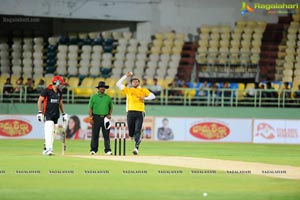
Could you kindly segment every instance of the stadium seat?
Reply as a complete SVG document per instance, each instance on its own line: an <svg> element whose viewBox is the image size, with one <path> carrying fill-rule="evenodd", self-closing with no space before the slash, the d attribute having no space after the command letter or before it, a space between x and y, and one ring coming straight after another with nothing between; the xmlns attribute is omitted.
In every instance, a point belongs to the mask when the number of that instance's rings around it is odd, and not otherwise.
<svg viewBox="0 0 300 200"><path fill-rule="evenodd" d="M161 48L163 45L163 40L158 39L154 39L152 43L154 47Z"/></svg>
<svg viewBox="0 0 300 200"><path fill-rule="evenodd" d="M135 61L135 55L136 57L135 53L127 53L125 57L126 61L127 60Z"/></svg>
<svg viewBox="0 0 300 200"><path fill-rule="evenodd" d="M145 72L145 76L148 77L154 78L154 76L156 72L156 68L147 68Z"/></svg>
<svg viewBox="0 0 300 200"><path fill-rule="evenodd" d="M166 70L168 67L168 61L160 60L158 63L158 68L160 68Z"/></svg>
<svg viewBox="0 0 300 200"><path fill-rule="evenodd" d="M93 92L92 87L96 87L93 84L94 79L90 77L87 77L83 79L80 85L80 87L74 89L74 95L77 96L89 97Z"/></svg>
<svg viewBox="0 0 300 200"><path fill-rule="evenodd" d="M58 52L61 52L66 53L68 50L68 46L66 45L58 45Z"/></svg>
<svg viewBox="0 0 300 200"><path fill-rule="evenodd" d="M155 33L154 35L155 39L162 40L164 39L164 35L163 34L158 32L159 33Z"/></svg>
<svg viewBox="0 0 300 200"><path fill-rule="evenodd" d="M106 84L110 86L110 87L114 87L116 83L118 80L119 79L111 78L106 78L105 80Z"/></svg>
<svg viewBox="0 0 300 200"><path fill-rule="evenodd" d="M101 64L101 63L100 59L92 59L91 64L90 62L91 67L96 67L100 68Z"/></svg>
<svg viewBox="0 0 300 200"><path fill-rule="evenodd" d="M124 39L129 40L132 38L132 32L128 31L127 32L123 32L122 34Z"/></svg>
<svg viewBox="0 0 300 200"><path fill-rule="evenodd" d="M20 66L12 66L11 70L12 68L12 75L15 76L20 76L22 72L22 67Z"/></svg>
<svg viewBox="0 0 300 200"><path fill-rule="evenodd" d="M43 76L44 71L43 66L35 66L33 69L34 75L35 77L39 76Z"/></svg>
<svg viewBox="0 0 300 200"><path fill-rule="evenodd" d="M92 46L90 45L83 45L81 49L83 52L87 53L91 53L92 49Z"/></svg>
<svg viewBox="0 0 300 200"><path fill-rule="evenodd" d="M148 47L146 46L139 46L137 50L139 52L137 53L142 53L146 54L148 51Z"/></svg>
<svg viewBox="0 0 300 200"><path fill-rule="evenodd" d="M172 50L171 47L165 46L163 46L161 50L161 53L164 54L170 54Z"/></svg>
<svg viewBox="0 0 300 200"><path fill-rule="evenodd" d="M149 43L147 40L139 40L138 42L139 46L144 47L148 47Z"/></svg>
<svg viewBox="0 0 300 200"><path fill-rule="evenodd" d="M123 70L121 69L123 68L115 68L117 67L113 68L112 67L111 78L114 78L119 79L121 76Z"/></svg>
<svg viewBox="0 0 300 200"><path fill-rule="evenodd" d="M1 65L0 68L1 77L6 74L9 75L10 73L10 67L6 65L2 66L4 65Z"/></svg>
<svg viewBox="0 0 300 200"><path fill-rule="evenodd" d="M81 77L85 77L89 75L89 67L85 66L80 66L78 69L79 76Z"/></svg>
<svg viewBox="0 0 300 200"><path fill-rule="evenodd" d="M68 70L68 75L71 76L77 76L78 74L78 70L77 65L69 65Z"/></svg>
<svg viewBox="0 0 300 200"><path fill-rule="evenodd" d="M140 52L136 55L136 59L139 61L139 60L144 61L147 59L147 55L145 53Z"/></svg>
<svg viewBox="0 0 300 200"><path fill-rule="evenodd" d="M107 39L112 37L112 33L108 31L105 31L101 32L101 34L102 38Z"/></svg>
<svg viewBox="0 0 300 200"><path fill-rule="evenodd" d="M79 78L77 77L70 77L68 80L68 82L69 86L74 88L77 87L78 87L79 83Z"/></svg>
<svg viewBox="0 0 300 200"><path fill-rule="evenodd" d="M92 77L96 77L100 75L100 67L96 66L91 66L91 68L89 70L89 75Z"/></svg>
<svg viewBox="0 0 300 200"><path fill-rule="evenodd" d="M160 55L158 54L150 54L149 59L151 61L157 62L159 59Z"/></svg>
<svg viewBox="0 0 300 200"><path fill-rule="evenodd" d="M112 61L110 60L104 60L101 62L101 66L105 68L111 68L112 66Z"/></svg>
<svg viewBox="0 0 300 200"><path fill-rule="evenodd" d="M106 61L111 61L113 56L112 55L111 53L103 53L102 55L102 59Z"/></svg>
<svg viewBox="0 0 300 200"><path fill-rule="evenodd" d="M52 45L56 46L58 42L58 38L56 37L50 37L48 38L48 42L51 46Z"/></svg>
<svg viewBox="0 0 300 200"><path fill-rule="evenodd" d="M138 77L145 77L144 73L145 72L140 70L134 69L133 71L135 76Z"/></svg>
<svg viewBox="0 0 300 200"><path fill-rule="evenodd" d="M118 40L122 38L122 32L117 31L113 31L111 34L111 35L114 40Z"/></svg>
<svg viewBox="0 0 300 200"><path fill-rule="evenodd" d="M179 40L184 41L185 39L185 34L183 33L176 33L175 36L175 40Z"/></svg>
<svg viewBox="0 0 300 200"><path fill-rule="evenodd" d="M169 40L165 39L167 40L163 40L163 47L167 47L172 48L173 46L173 42L174 44L173 40Z"/></svg>
<svg viewBox="0 0 300 200"><path fill-rule="evenodd" d="M137 60L135 63L135 67L139 69L144 69L144 68L146 65L145 60Z"/></svg>
<svg viewBox="0 0 300 200"><path fill-rule="evenodd" d="M152 46L150 50L151 54L160 54L161 50L161 48L159 47L153 46L153 48Z"/></svg>
<svg viewBox="0 0 300 200"><path fill-rule="evenodd" d="M132 71L132 70L134 67L134 61L132 60L127 60L124 64L126 71Z"/></svg>

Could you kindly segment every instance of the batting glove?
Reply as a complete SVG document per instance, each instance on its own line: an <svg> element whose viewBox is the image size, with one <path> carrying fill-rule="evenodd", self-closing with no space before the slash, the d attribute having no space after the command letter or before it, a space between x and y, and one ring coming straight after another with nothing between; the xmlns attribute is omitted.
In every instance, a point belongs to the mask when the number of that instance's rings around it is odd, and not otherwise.
<svg viewBox="0 0 300 200"><path fill-rule="evenodd" d="M40 110L37 115L37 120L41 122L45 121L44 120L44 116L42 112Z"/></svg>
<svg viewBox="0 0 300 200"><path fill-rule="evenodd" d="M62 120L64 121L68 121L68 114L67 113L63 113L62 116Z"/></svg>

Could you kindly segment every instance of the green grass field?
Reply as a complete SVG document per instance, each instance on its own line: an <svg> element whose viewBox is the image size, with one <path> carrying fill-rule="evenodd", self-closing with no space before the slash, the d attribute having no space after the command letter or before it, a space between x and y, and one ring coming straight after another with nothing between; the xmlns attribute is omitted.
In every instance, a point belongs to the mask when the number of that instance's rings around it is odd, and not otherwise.
<svg viewBox="0 0 300 200"><path fill-rule="evenodd" d="M58 140L55 144L55 156L48 157L41 155L43 140L0 140L0 200L9 200L40 199L45 200L62 199L83 200L115 199L117 200L128 199L132 200L155 199L161 200L188 199L194 200L205 199L231 200L235 199L252 200L281 200L300 199L300 180L292 180L245 174L238 174L230 175L220 171L215 174L190 174L192 169L145 164L71 157L70 155L89 155L89 141L68 141L66 156L60 156L61 145ZM258 162L283 165L300 166L299 154L300 150L300 145L272 145L252 144L177 142L144 142L140 151L142 155L150 155L183 156L245 161L250 162ZM159 174L159 170L180 171L184 172L179 174ZM123 172L129 170L147 172L142 174L128 174ZM134 143L127 141L127 154L129 154ZM100 141L100 147L103 147L103 141ZM209 195L203 196L204 191ZM93 171L98 173L85 173Z"/></svg>

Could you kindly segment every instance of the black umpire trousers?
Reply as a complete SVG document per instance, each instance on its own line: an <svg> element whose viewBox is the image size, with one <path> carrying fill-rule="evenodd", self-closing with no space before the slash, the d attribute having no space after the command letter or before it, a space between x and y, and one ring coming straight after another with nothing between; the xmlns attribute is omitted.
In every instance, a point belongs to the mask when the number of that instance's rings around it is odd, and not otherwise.
<svg viewBox="0 0 300 200"><path fill-rule="evenodd" d="M106 153L110 151L111 151L110 146L110 136L109 138L110 129L105 129L104 122L104 117L106 116L102 116L94 114L93 115L93 119L94 123L92 126L92 135L90 147L91 147L91 151L97 152L98 151L99 141L100 127L102 132L104 140L104 152Z"/></svg>
<svg viewBox="0 0 300 200"><path fill-rule="evenodd" d="M143 121L144 119L145 113L140 111L128 111L127 114L127 122L129 134L130 137L134 137L135 143L135 147L138 148L140 143L141 143Z"/></svg>

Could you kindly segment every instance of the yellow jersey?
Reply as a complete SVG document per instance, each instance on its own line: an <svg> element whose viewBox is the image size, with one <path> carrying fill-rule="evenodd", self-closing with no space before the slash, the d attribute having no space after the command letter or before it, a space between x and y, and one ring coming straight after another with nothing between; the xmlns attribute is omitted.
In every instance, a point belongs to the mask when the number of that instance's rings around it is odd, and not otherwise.
<svg viewBox="0 0 300 200"><path fill-rule="evenodd" d="M144 101L142 101L137 97L146 97L150 95L151 93L148 89L139 87L137 88L132 88L124 87L123 91L126 95L127 96L126 105L126 111L138 111L145 112L145 108Z"/></svg>

